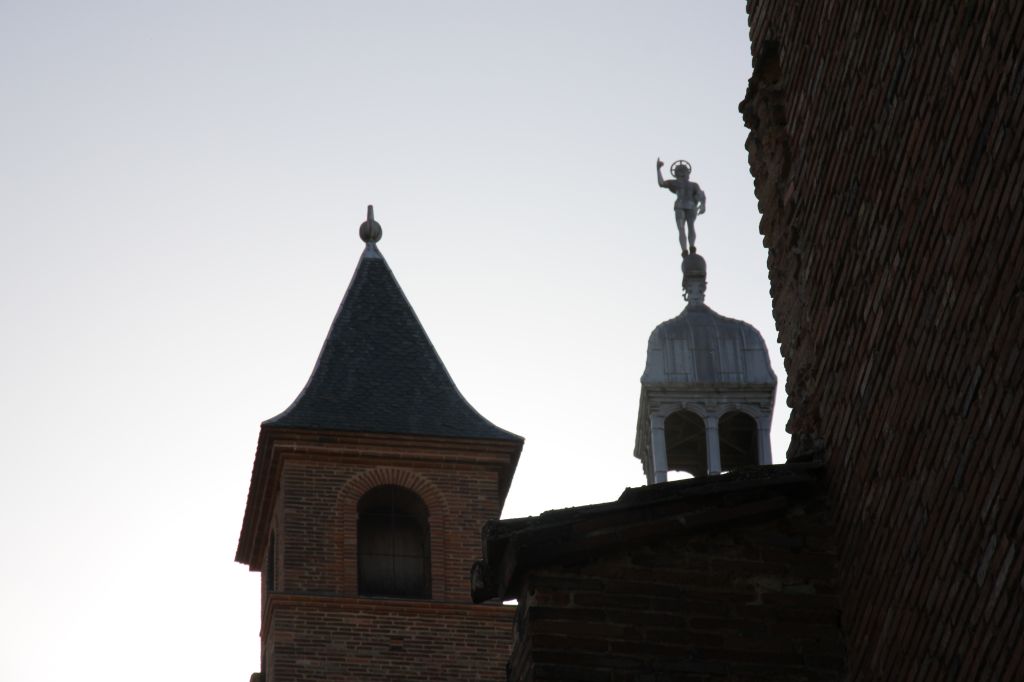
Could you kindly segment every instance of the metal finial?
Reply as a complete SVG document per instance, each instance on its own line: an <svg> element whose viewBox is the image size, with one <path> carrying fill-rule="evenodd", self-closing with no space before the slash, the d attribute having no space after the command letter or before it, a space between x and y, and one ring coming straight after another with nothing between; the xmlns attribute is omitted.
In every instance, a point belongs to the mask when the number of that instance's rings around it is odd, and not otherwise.
<svg viewBox="0 0 1024 682"><path fill-rule="evenodd" d="M683 272L683 296L687 303L688 307L703 306L707 282L707 267L704 258L694 253L684 256L682 268Z"/></svg>
<svg viewBox="0 0 1024 682"><path fill-rule="evenodd" d="M362 223L359 229L359 236L365 243L372 244L378 242L382 237L382 229L380 224L374 220L374 213L372 205L368 205L367 212L367 217L366 221Z"/></svg>

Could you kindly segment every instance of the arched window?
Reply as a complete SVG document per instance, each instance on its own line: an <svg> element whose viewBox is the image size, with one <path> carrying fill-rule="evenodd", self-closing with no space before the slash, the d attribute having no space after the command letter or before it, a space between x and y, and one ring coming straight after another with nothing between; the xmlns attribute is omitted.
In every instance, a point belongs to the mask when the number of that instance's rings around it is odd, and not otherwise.
<svg viewBox="0 0 1024 682"><path fill-rule="evenodd" d="M430 598L430 547L428 513L427 507L415 493L396 485L383 485L369 490L358 502L358 582L360 595Z"/></svg>
<svg viewBox="0 0 1024 682"><path fill-rule="evenodd" d="M720 418L719 425L720 452L722 469L727 471L746 466L758 465L758 433L756 421L750 415L737 411L727 413Z"/></svg>
<svg viewBox="0 0 1024 682"><path fill-rule="evenodd" d="M666 445L667 469L677 471L684 471L694 476L704 476L707 472L707 453L705 427L702 419L697 415L686 410L680 410L666 417L664 424Z"/></svg>

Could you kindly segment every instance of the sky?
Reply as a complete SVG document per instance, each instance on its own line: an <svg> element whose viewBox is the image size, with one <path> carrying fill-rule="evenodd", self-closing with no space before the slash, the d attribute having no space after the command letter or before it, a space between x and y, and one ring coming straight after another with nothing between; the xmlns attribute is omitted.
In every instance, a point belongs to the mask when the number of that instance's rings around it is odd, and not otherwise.
<svg viewBox="0 0 1024 682"><path fill-rule="evenodd" d="M780 384L772 435L775 460L782 461L787 444L784 374L771 313L766 264L738 105L751 72L745 13L741 2L560 0L396 2L204 2L0 0L0 423L4 436L0 475L0 681L243 679L258 668L259 580L234 558L260 422L286 408L305 383L363 247L356 233L371 202L384 231L380 248L461 392L486 419L527 439L503 517L608 500L645 481L633 448L647 339L654 326L682 311L680 260L670 193L656 186L655 160L689 159L709 205L697 223L699 250L709 264L708 304L722 315L747 320L764 334Z"/></svg>

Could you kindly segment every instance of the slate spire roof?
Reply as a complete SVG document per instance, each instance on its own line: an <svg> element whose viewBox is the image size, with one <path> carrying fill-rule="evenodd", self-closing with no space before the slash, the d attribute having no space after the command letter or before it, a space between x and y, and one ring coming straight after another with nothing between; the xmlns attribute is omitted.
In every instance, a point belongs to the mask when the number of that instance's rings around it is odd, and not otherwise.
<svg viewBox="0 0 1024 682"><path fill-rule="evenodd" d="M381 234L380 226L373 220L372 205L359 234L367 244L330 328L317 361L305 387L286 411L264 422L265 426L275 427L522 441L521 437L501 429L482 417L460 394L376 244Z"/></svg>

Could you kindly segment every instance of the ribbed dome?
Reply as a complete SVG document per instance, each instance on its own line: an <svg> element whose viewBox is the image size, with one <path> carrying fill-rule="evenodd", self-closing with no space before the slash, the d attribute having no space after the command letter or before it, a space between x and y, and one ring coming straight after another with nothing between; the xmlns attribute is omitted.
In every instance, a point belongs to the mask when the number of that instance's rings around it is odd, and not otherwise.
<svg viewBox="0 0 1024 682"><path fill-rule="evenodd" d="M648 345L646 369L641 379L642 385L667 384L770 384L774 386L776 378L770 366L766 345L760 333L750 324L721 316L702 303L691 302L680 315L659 325L651 334Z"/></svg>

